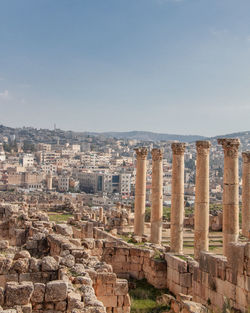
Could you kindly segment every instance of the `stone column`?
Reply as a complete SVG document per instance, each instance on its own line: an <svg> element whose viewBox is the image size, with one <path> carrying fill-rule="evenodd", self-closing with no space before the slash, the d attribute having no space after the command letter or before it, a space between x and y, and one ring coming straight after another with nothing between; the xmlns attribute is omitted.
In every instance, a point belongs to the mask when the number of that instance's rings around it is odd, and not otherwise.
<svg viewBox="0 0 250 313"><path fill-rule="evenodd" d="M224 151L224 166L223 199L223 254L228 257L228 252L229 242L238 242L239 230L239 190L238 163L238 150L240 143L240 139L234 139L227 138L223 139L218 139L218 143L221 144Z"/></svg>
<svg viewBox="0 0 250 313"><path fill-rule="evenodd" d="M209 151L211 145L209 141L197 141L196 144L197 155L196 160L196 174L195 197L195 211L194 234L194 255L195 259L198 259L201 251L209 251L209 188Z"/></svg>
<svg viewBox="0 0 250 313"><path fill-rule="evenodd" d="M242 155L243 160L242 175L242 232L243 236L247 237L248 239L250 228L250 151L246 152L243 152Z"/></svg>
<svg viewBox="0 0 250 313"><path fill-rule="evenodd" d="M103 216L103 220L102 221L105 226L107 223L107 217L105 216Z"/></svg>
<svg viewBox="0 0 250 313"><path fill-rule="evenodd" d="M142 236L144 232L145 207L146 193L146 172L147 152L148 154L147 148L143 147L135 149L137 157L136 174L135 198L135 206L134 227L134 233L139 236Z"/></svg>
<svg viewBox="0 0 250 313"><path fill-rule="evenodd" d="M161 149L152 149L151 153L152 155L152 198L151 221L151 242L153 243L160 244L162 237L162 226L163 204L163 166L162 161L163 153Z"/></svg>
<svg viewBox="0 0 250 313"><path fill-rule="evenodd" d="M99 221L102 222L103 220L103 207L100 207L99 210Z"/></svg>
<svg viewBox="0 0 250 313"><path fill-rule="evenodd" d="M171 209L171 240L170 244L172 252L179 253L183 253L183 234L184 212L184 159L185 143L172 143L171 147L173 152L172 169L172 186Z"/></svg>
<svg viewBox="0 0 250 313"><path fill-rule="evenodd" d="M50 172L47 176L47 188L48 190L52 190L52 175Z"/></svg>

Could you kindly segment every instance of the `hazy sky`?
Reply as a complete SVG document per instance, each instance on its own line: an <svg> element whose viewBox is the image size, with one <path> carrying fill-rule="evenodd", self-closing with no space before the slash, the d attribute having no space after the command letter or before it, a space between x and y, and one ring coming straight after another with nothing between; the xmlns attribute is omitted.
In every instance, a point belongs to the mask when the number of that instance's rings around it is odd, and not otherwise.
<svg viewBox="0 0 250 313"><path fill-rule="evenodd" d="M250 0L0 0L0 124L11 126L34 126L40 128L52 128L55 122L58 128L85 131L114 131L143 130L170 133L214 135L246 130L250 130Z"/></svg>

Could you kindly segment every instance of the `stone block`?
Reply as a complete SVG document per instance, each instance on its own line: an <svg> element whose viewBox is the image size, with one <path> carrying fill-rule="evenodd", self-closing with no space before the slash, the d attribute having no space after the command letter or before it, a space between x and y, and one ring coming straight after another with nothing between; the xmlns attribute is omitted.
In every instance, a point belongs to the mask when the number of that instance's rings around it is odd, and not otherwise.
<svg viewBox="0 0 250 313"><path fill-rule="evenodd" d="M179 285L180 283L180 273L178 271L174 270L172 270L172 281L175 283Z"/></svg>
<svg viewBox="0 0 250 313"><path fill-rule="evenodd" d="M49 282L46 284L45 299L46 302L55 301L62 301L66 299L67 298L68 284L65 282L61 280L56 280L58 281L53 281Z"/></svg>
<svg viewBox="0 0 250 313"><path fill-rule="evenodd" d="M236 287L236 295L235 300L236 302L239 306L247 308L247 306L250 304L248 303L247 302L247 292L243 289L237 286Z"/></svg>
<svg viewBox="0 0 250 313"><path fill-rule="evenodd" d="M24 282L20 284L13 282L8 282L6 285L5 295L6 297L6 305L10 307L16 305L25 305L29 303L31 296L33 292L34 288L32 283Z"/></svg>
<svg viewBox="0 0 250 313"><path fill-rule="evenodd" d="M113 308L117 307L117 296L101 296L97 297L99 301L101 301L106 308L110 308L109 307Z"/></svg>
<svg viewBox="0 0 250 313"><path fill-rule="evenodd" d="M79 302L81 302L81 295L78 293L71 291L68 295L68 308L67 308L70 313L74 308L79 308Z"/></svg>
<svg viewBox="0 0 250 313"><path fill-rule="evenodd" d="M8 275L0 275L0 287L4 287L5 288L6 283L9 282L18 282L18 274L10 274Z"/></svg>
<svg viewBox="0 0 250 313"><path fill-rule="evenodd" d="M42 303L44 301L45 289L45 284L39 283L35 283L34 286L34 290L32 295L31 300L33 303Z"/></svg>
<svg viewBox="0 0 250 313"><path fill-rule="evenodd" d="M55 305L55 309L56 311L65 312L67 307L67 302L65 301L59 301L61 302L56 302Z"/></svg>
<svg viewBox="0 0 250 313"><path fill-rule="evenodd" d="M117 279L117 281L114 287L114 294L119 296L122 295L126 295L128 292L128 284L127 280L123 279Z"/></svg>
<svg viewBox="0 0 250 313"><path fill-rule="evenodd" d="M229 246L227 260L228 258L228 265L232 270L241 274L243 274L244 270L244 259L245 251L246 243L242 243L239 242L235 243L230 243Z"/></svg>
<svg viewBox="0 0 250 313"><path fill-rule="evenodd" d="M181 273L180 276L180 285L184 287L187 287L188 288L192 286L192 274L190 273Z"/></svg>
<svg viewBox="0 0 250 313"><path fill-rule="evenodd" d="M46 272L47 271L54 271L58 270L58 262L54 259L56 258L49 256L47 256L42 259L42 271Z"/></svg>

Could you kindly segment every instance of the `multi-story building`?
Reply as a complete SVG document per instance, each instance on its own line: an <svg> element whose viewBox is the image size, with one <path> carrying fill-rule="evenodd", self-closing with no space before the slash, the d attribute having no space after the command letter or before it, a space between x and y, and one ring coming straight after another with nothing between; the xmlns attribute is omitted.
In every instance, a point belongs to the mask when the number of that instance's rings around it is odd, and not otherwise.
<svg viewBox="0 0 250 313"><path fill-rule="evenodd" d="M23 156L22 154L21 161L22 166L26 168L27 167L32 167L34 164L34 155L32 154L24 154Z"/></svg>
<svg viewBox="0 0 250 313"><path fill-rule="evenodd" d="M67 176L59 176L58 179L58 190L64 192L68 191L69 189L69 177Z"/></svg>

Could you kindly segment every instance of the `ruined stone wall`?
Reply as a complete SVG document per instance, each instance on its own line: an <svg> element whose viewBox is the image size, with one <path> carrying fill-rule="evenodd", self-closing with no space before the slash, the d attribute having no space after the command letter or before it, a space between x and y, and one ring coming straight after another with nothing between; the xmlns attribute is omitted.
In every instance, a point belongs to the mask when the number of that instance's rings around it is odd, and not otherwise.
<svg viewBox="0 0 250 313"><path fill-rule="evenodd" d="M250 242L246 243L238 243L230 244L229 254L228 258L208 253L202 252L199 264L198 266L194 268L193 281L193 295L194 301L206 304L211 304L214 308L218 307L221 308L226 298L230 301L231 306L244 312L248 312L247 308L250 309Z"/></svg>
<svg viewBox="0 0 250 313"><path fill-rule="evenodd" d="M154 253L152 250L132 247L116 247L110 242L104 242L103 253L102 259L107 263L112 265L114 271L118 276L125 277L131 276L137 279L141 279L146 278L148 282L157 288L167 288L167 270L166 261L159 259L154 259Z"/></svg>
<svg viewBox="0 0 250 313"><path fill-rule="evenodd" d="M167 265L167 287L173 294L177 295L180 293L187 295L192 295L192 284L194 268L198 264L190 257L186 256L178 256L172 253L166 253L165 258Z"/></svg>

